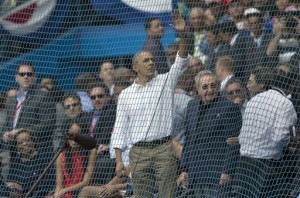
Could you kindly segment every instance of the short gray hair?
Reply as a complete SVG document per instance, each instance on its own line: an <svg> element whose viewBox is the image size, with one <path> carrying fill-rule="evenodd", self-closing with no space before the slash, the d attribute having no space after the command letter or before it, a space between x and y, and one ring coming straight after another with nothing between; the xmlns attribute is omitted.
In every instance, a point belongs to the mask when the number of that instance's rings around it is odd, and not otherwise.
<svg viewBox="0 0 300 198"><path fill-rule="evenodd" d="M202 70L204 71L200 71L195 77L195 83L197 90L199 86L199 83L200 79L204 77L205 76L211 76L215 77L215 75L209 70Z"/></svg>

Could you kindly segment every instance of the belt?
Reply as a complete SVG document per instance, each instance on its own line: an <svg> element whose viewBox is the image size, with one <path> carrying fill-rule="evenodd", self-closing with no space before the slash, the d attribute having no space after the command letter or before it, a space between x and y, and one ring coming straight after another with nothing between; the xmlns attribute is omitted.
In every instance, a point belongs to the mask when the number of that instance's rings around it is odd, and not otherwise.
<svg viewBox="0 0 300 198"><path fill-rule="evenodd" d="M170 141L171 140L171 136L167 136L165 137L164 137L160 139L149 141L140 141L134 144L134 146L143 147L156 147L166 143Z"/></svg>

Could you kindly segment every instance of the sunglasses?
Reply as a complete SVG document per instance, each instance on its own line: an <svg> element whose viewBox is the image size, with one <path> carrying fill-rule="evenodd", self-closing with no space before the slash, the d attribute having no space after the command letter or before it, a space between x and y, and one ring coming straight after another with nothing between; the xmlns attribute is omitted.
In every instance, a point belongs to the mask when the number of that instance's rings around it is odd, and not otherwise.
<svg viewBox="0 0 300 198"><path fill-rule="evenodd" d="M99 94L95 95L92 95L90 96L91 100L95 100L97 98L101 99L107 96L105 95L107 94Z"/></svg>
<svg viewBox="0 0 300 198"><path fill-rule="evenodd" d="M17 74L20 75L18 76L25 77L26 76L27 77L31 77L35 74L32 72L21 72Z"/></svg>
<svg viewBox="0 0 300 198"><path fill-rule="evenodd" d="M215 83L211 83L213 84L205 84L201 86L203 87L200 87L204 90L207 90L209 87L213 89L217 88L218 85Z"/></svg>
<svg viewBox="0 0 300 198"><path fill-rule="evenodd" d="M72 106L73 108L79 106L80 105L79 101L78 103L74 103L69 105L65 105L64 108L64 109L68 110L66 109L71 109Z"/></svg>

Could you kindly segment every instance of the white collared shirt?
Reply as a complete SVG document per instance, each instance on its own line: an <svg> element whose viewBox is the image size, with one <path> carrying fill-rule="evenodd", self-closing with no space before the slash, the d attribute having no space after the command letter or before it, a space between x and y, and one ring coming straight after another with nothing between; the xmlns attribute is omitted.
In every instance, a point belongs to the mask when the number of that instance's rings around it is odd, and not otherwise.
<svg viewBox="0 0 300 198"><path fill-rule="evenodd" d="M220 87L220 92L225 92L226 85L229 80L235 76L233 74L228 76L221 82Z"/></svg>
<svg viewBox="0 0 300 198"><path fill-rule="evenodd" d="M184 125L185 119L186 111L189 101L191 101L193 98L187 95L186 91L185 91L182 89L177 88L175 89L174 98L174 114L173 123L172 134L170 134L183 145L184 144L185 136L184 137L185 129Z"/></svg>
<svg viewBox="0 0 300 198"><path fill-rule="evenodd" d="M283 92L271 89L267 91L259 94L254 97L248 102L243 119L243 125L239 136L240 148L240 154L243 156L262 159L280 159L283 155L282 151L288 144L290 139L289 134L291 127L296 124L297 116L295 109L292 103Z"/></svg>
<svg viewBox="0 0 300 198"><path fill-rule="evenodd" d="M144 86L135 83L120 93L117 109L117 113L115 127L111 139L112 148L118 148L124 151L127 148L140 141L150 141L162 138L170 135L172 130L173 108L173 104L174 90L179 78L184 71L190 57L185 59L181 58L177 55L176 60L168 73L158 75Z"/></svg>
<svg viewBox="0 0 300 198"><path fill-rule="evenodd" d="M236 33L232 39L231 38L230 46L233 46L235 43L239 35L239 33L237 33L237 35Z"/></svg>
<svg viewBox="0 0 300 198"><path fill-rule="evenodd" d="M19 91L16 97L16 98L18 102L14 110L15 111L14 113L13 128L15 128L17 124L20 114L24 101L25 101L27 92Z"/></svg>
<svg viewBox="0 0 300 198"><path fill-rule="evenodd" d="M94 110L91 99L90 98L88 94L87 93L82 91L78 91L77 94L80 98L82 107L82 111L85 112L92 112Z"/></svg>

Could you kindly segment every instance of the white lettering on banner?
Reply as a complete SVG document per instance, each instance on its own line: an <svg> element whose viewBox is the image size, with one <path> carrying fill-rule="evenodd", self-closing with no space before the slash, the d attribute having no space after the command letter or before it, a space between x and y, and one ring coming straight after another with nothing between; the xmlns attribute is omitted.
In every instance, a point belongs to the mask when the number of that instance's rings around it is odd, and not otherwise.
<svg viewBox="0 0 300 198"><path fill-rule="evenodd" d="M154 13L172 12L172 0L121 0L123 3L140 11Z"/></svg>

